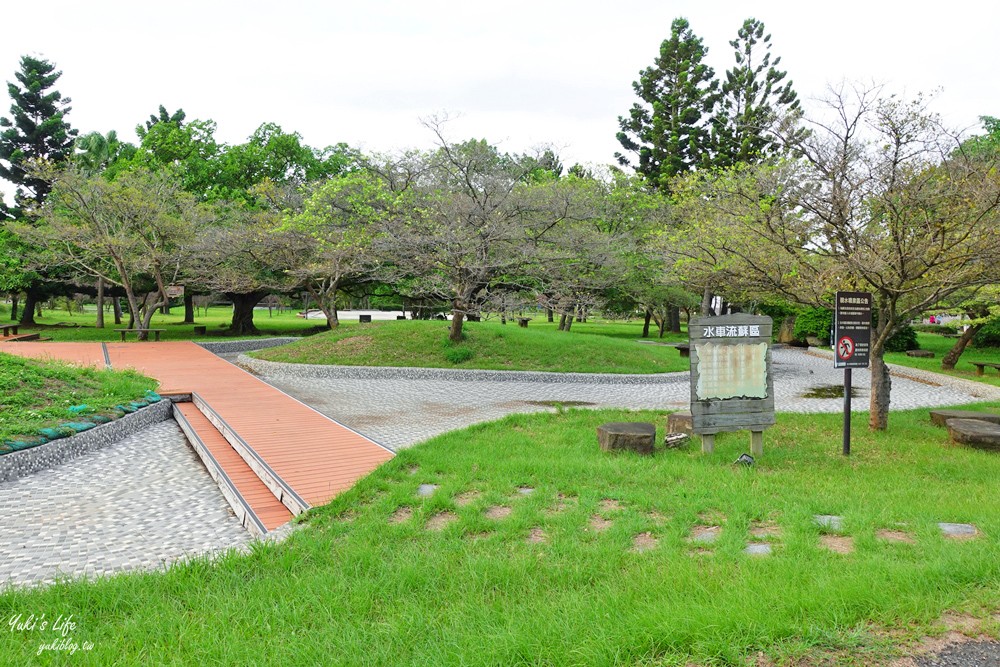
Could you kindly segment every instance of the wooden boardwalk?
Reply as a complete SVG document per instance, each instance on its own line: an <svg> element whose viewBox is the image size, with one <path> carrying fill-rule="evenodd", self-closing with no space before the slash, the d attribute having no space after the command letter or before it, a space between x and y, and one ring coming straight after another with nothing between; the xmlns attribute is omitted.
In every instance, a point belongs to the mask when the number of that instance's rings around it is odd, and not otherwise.
<svg viewBox="0 0 1000 667"><path fill-rule="evenodd" d="M244 496L268 531L291 517L259 492L265 487L292 514L326 503L393 456L391 451L319 413L192 342L82 343L26 342L0 345L1 352L40 358L50 358L99 367L133 368L160 381L160 395L193 395L193 404L178 404L182 418L186 418L236 487L243 483L246 489ZM208 426L210 422L234 450L227 452ZM247 469L252 470L261 483L252 483ZM241 468L233 452L244 462Z"/></svg>

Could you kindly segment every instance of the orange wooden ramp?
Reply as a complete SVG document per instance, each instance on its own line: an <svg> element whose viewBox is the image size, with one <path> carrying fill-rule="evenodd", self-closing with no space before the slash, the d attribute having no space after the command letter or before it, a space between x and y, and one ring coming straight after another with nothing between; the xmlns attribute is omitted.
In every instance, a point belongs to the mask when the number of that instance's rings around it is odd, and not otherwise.
<svg viewBox="0 0 1000 667"><path fill-rule="evenodd" d="M175 404L175 416L243 523L252 532L261 534L287 522L291 516L329 501L394 455L390 450L323 415L192 342L80 343L49 343L27 342L0 345L1 352L102 367L133 368L160 381L159 394L166 396L191 396L192 402Z"/></svg>

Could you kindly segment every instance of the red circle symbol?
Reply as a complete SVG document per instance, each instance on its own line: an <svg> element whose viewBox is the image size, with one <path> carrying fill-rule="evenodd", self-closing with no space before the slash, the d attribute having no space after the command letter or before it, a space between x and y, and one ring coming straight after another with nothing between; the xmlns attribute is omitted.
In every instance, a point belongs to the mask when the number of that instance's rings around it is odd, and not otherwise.
<svg viewBox="0 0 1000 667"><path fill-rule="evenodd" d="M848 360L853 356L855 349L855 344L852 338L844 336L837 341L836 353L839 358L844 361Z"/></svg>

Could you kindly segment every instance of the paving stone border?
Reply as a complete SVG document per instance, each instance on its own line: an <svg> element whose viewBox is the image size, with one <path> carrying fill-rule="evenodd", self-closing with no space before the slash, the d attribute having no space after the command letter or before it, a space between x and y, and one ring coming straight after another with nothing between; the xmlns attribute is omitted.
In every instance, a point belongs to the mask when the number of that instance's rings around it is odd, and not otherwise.
<svg viewBox="0 0 1000 667"><path fill-rule="evenodd" d="M240 354L236 361L237 365L263 375L279 374L300 378L345 379L363 380L370 379L440 380L478 382L525 382L548 383L629 385L668 384L676 383L687 371L655 374L604 374L452 369L400 367L379 367L300 364L267 361Z"/></svg>
<svg viewBox="0 0 1000 667"><path fill-rule="evenodd" d="M198 345L216 354L223 354L240 353L275 347L301 340L301 337L275 337L269 338L226 341L193 341Z"/></svg>
<svg viewBox="0 0 1000 667"><path fill-rule="evenodd" d="M13 481L41 470L59 465L88 453L118 442L156 423L168 420L173 416L171 400L164 399L158 402L115 420L69 437L60 439L32 448L8 453L0 457L0 483Z"/></svg>

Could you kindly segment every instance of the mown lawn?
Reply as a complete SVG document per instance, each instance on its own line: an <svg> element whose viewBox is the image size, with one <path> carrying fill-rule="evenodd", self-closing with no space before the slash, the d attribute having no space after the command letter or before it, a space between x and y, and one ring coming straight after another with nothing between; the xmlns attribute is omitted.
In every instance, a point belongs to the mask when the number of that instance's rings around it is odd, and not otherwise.
<svg viewBox="0 0 1000 667"><path fill-rule="evenodd" d="M994 368L987 368L984 377L976 376L975 368L970 362L1000 363L1000 348L981 348L967 347L953 371L941 371L941 360L954 345L957 339L931 333L917 333L920 349L933 351L935 356L929 359L908 357L903 353L888 353L885 357L887 362L940 373L1000 386L1000 374Z"/></svg>
<svg viewBox="0 0 1000 667"><path fill-rule="evenodd" d="M765 437L765 455L750 470L731 463L748 446L746 434L719 436L713 456L697 450L661 451L651 458L600 453L594 429L604 421L645 420L663 425L664 413L573 410L557 414L520 415L454 432L407 450L327 506L313 510L289 540L210 563L203 559L162 572L0 594L0 618L73 616L69 640L94 647L71 656L37 649L56 638L51 628L0 632L0 653L9 664L414 665L745 665L761 651L773 659L818 665L821 654L851 665L891 654L895 646L928 630L944 610L957 609L983 618L1000 606L1000 516L995 506L1000 456L947 445L945 432L930 425L924 411L893 414L889 433L870 433L858 413L852 457L840 456L839 415L783 415ZM825 532L812 520L818 514L841 515L852 553L833 553L820 544ZM936 524L941 521L974 523L980 534L968 542L944 539ZM771 531L772 556L750 556L742 550L759 530ZM691 543L690 535L714 525L722 531L714 543ZM912 543L879 538L879 530L894 530ZM428 496L417 495L423 484L438 485Z"/></svg>
<svg viewBox="0 0 1000 667"><path fill-rule="evenodd" d="M33 435L39 428L54 426L62 422L73 421L74 414L68 411L70 406L88 405L93 413L105 413L118 404L141 398L145 391L156 388L158 382L130 370L118 371L82 368L61 362L27 359L0 352L0 441L18 436Z"/></svg>
<svg viewBox="0 0 1000 667"><path fill-rule="evenodd" d="M630 327L636 335L631 340L618 337L625 325L574 325L574 331L560 333L551 325L520 328L514 324L502 325L497 322L471 322L464 325L464 340L457 345L448 341L448 323L439 321L388 321L346 326L283 346L254 353L258 358L279 362L360 366L393 366L596 373L658 373L688 370L690 362L671 347L638 343L641 327ZM603 329L613 335L601 335Z"/></svg>

